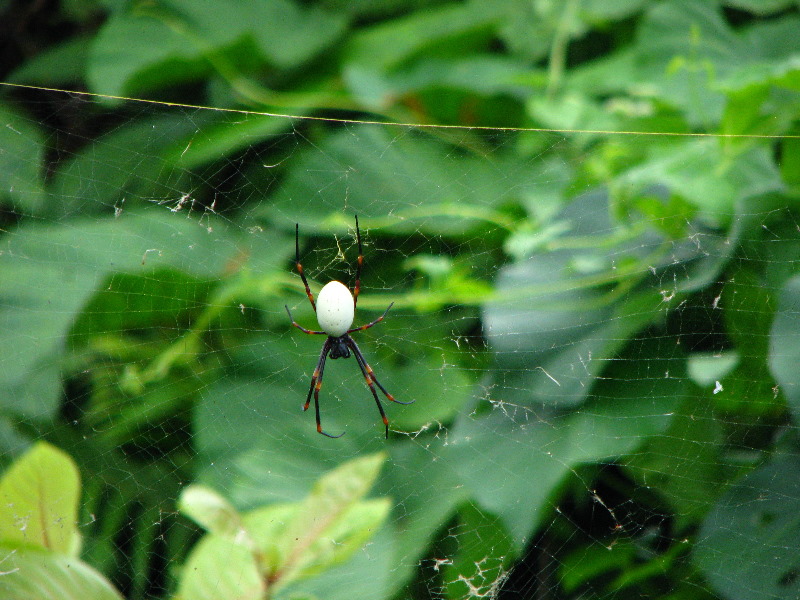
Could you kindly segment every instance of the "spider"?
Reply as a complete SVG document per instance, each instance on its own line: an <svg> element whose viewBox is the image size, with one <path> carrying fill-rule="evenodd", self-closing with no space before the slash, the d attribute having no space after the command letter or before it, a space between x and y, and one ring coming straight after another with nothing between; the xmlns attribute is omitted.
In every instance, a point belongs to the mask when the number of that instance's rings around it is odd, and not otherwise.
<svg viewBox="0 0 800 600"><path fill-rule="evenodd" d="M359 253L357 265L355 286L352 293L345 285L338 281L331 281L322 288L315 302L300 261L299 244L299 224L296 224L296 268L302 280L307 295L322 331L309 330L301 326L294 320L288 307L285 307L292 324L306 334L328 336L323 345L319 360L311 378L310 388L303 408L304 412L309 408L312 392L314 397L317 432L331 438L338 438L345 434L332 435L324 431L321 425L319 403L319 393L321 389L326 359L350 358L352 352L373 395L385 427L385 435L388 440L389 422L375 388L376 384L388 400L400 404L407 405L414 402L402 402L395 399L376 378L373 371L350 334L370 328L382 321L394 303L390 304L381 316L368 324L351 328L353 321L361 284L361 273L363 262L363 251L357 215L356 216L356 233Z"/></svg>

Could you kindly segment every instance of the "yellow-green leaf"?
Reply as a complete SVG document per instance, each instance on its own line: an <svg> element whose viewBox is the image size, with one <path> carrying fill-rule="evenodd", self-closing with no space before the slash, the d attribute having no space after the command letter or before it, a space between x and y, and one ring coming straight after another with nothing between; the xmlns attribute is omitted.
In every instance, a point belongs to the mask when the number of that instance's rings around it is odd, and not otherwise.
<svg viewBox="0 0 800 600"><path fill-rule="evenodd" d="M37 546L72 556L77 555L80 547L80 537L76 525L80 486L80 476L74 461L64 452L45 442L39 442L10 466L0 481L0 541L7 545Z"/></svg>

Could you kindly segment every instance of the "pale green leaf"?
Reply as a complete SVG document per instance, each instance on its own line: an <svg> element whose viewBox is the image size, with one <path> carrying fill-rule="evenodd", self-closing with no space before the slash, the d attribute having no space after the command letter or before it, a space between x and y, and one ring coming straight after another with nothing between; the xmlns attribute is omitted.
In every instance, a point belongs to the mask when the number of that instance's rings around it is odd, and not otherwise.
<svg viewBox="0 0 800 600"><path fill-rule="evenodd" d="M67 454L45 442L39 442L10 466L0 481L0 505L3 509L0 513L0 541L7 545L14 543L44 548L68 555L77 555L80 545L80 538L76 524L80 489L80 476L76 465Z"/></svg>
<svg viewBox="0 0 800 600"><path fill-rule="evenodd" d="M219 535L244 546L249 549L253 549L253 543L242 521L241 516L229 502L215 491L202 485L191 485L182 491L179 501L178 506L182 513L186 515L210 532Z"/></svg>
<svg viewBox="0 0 800 600"><path fill-rule="evenodd" d="M16 548L2 547L0 551L0 597L4 600L122 600L122 597L105 577L80 560L55 553L28 548Z"/></svg>
<svg viewBox="0 0 800 600"><path fill-rule="evenodd" d="M193 549L183 567L177 593L177 600L261 600L265 598L266 584L261 575L253 553L243 546L223 536L210 534L203 537Z"/></svg>
<svg viewBox="0 0 800 600"><path fill-rule="evenodd" d="M295 518L289 524L275 544L283 561L278 570L283 574L282 583L305 576L344 561L378 528L388 514L389 504L385 500L360 501L372 486L386 457L384 452L355 459L341 465L318 480L309 495L301 505Z"/></svg>

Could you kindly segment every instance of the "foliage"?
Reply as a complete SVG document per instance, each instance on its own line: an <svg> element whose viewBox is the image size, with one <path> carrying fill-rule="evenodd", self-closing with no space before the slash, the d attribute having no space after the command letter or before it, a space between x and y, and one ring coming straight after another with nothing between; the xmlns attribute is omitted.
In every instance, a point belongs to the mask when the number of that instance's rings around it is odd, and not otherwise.
<svg viewBox="0 0 800 600"><path fill-rule="evenodd" d="M318 480L308 497L301 503L272 504L240 514L213 490L194 485L183 489L180 502L182 511L210 531L199 542L188 559L180 581L177 598L251 598L255 600L288 597L282 590L291 583L315 575L318 585L324 585L330 576L325 573L350 558L383 524L391 506L387 498L362 500L377 476L386 455L376 454L345 463ZM12 465L0 481L0 498L8 509L0 518L0 561L9 568L0 579L0 592L6 600L35 600L51 598L86 598L103 600L121 598L105 578L79 559L80 539L76 519L80 485L76 464L65 453L44 442L38 442Z"/></svg>
<svg viewBox="0 0 800 600"><path fill-rule="evenodd" d="M5 567L0 582L0 595L9 600L35 600L55 597L72 599L83 598L110 600L121 598L103 576L77 558L80 550L80 535L77 524L77 513L80 486L77 465L66 454L45 442L37 442L31 449L11 465L0 481L0 499L5 509L0 516L0 560Z"/></svg>
<svg viewBox="0 0 800 600"><path fill-rule="evenodd" d="M800 6L795 0L568 0L210 1L114 2L109 0L23 9L0 3L11 26L0 106L0 343L0 447L7 463L33 445L0 483L4 584L24 598L31 580L49 581L62 597L117 598L104 576L131 599L196 595L222 556L246 568L254 587L271 580L301 598L489 597L541 585L553 596L774 598L797 596L798 485L784 476L797 468L800 335L798 194L800 190ZM394 301L388 320L359 340L385 387L414 405L387 408L394 432L387 444L359 379L329 375L325 383L325 428L349 433L335 443L314 433L311 415L297 415L318 348L287 324L283 304L307 327L314 320L293 267L295 222L314 291L324 279L351 277L339 255L355 260L352 217L357 212L366 238L365 290L357 306L365 323ZM346 540L341 548L290 548L303 514L340 508L325 526ZM48 514L21 535L16 510ZM523 574L543 559L555 566L537 582ZM93 96L45 91L42 87L88 90ZM178 504L207 534L176 513ZM375 479L377 499L363 499ZM338 489L350 475L359 485Z"/></svg>

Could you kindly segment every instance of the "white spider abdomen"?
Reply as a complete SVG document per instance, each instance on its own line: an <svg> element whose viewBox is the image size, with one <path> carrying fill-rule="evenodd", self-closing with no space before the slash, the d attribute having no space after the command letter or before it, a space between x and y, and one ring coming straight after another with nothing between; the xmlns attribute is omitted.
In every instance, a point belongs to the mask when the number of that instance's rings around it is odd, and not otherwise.
<svg viewBox="0 0 800 600"><path fill-rule="evenodd" d="M350 328L354 319L354 302L353 295L347 287L338 281L331 281L322 288L318 295L316 305L317 319L321 329L331 336L338 337L346 333Z"/></svg>

